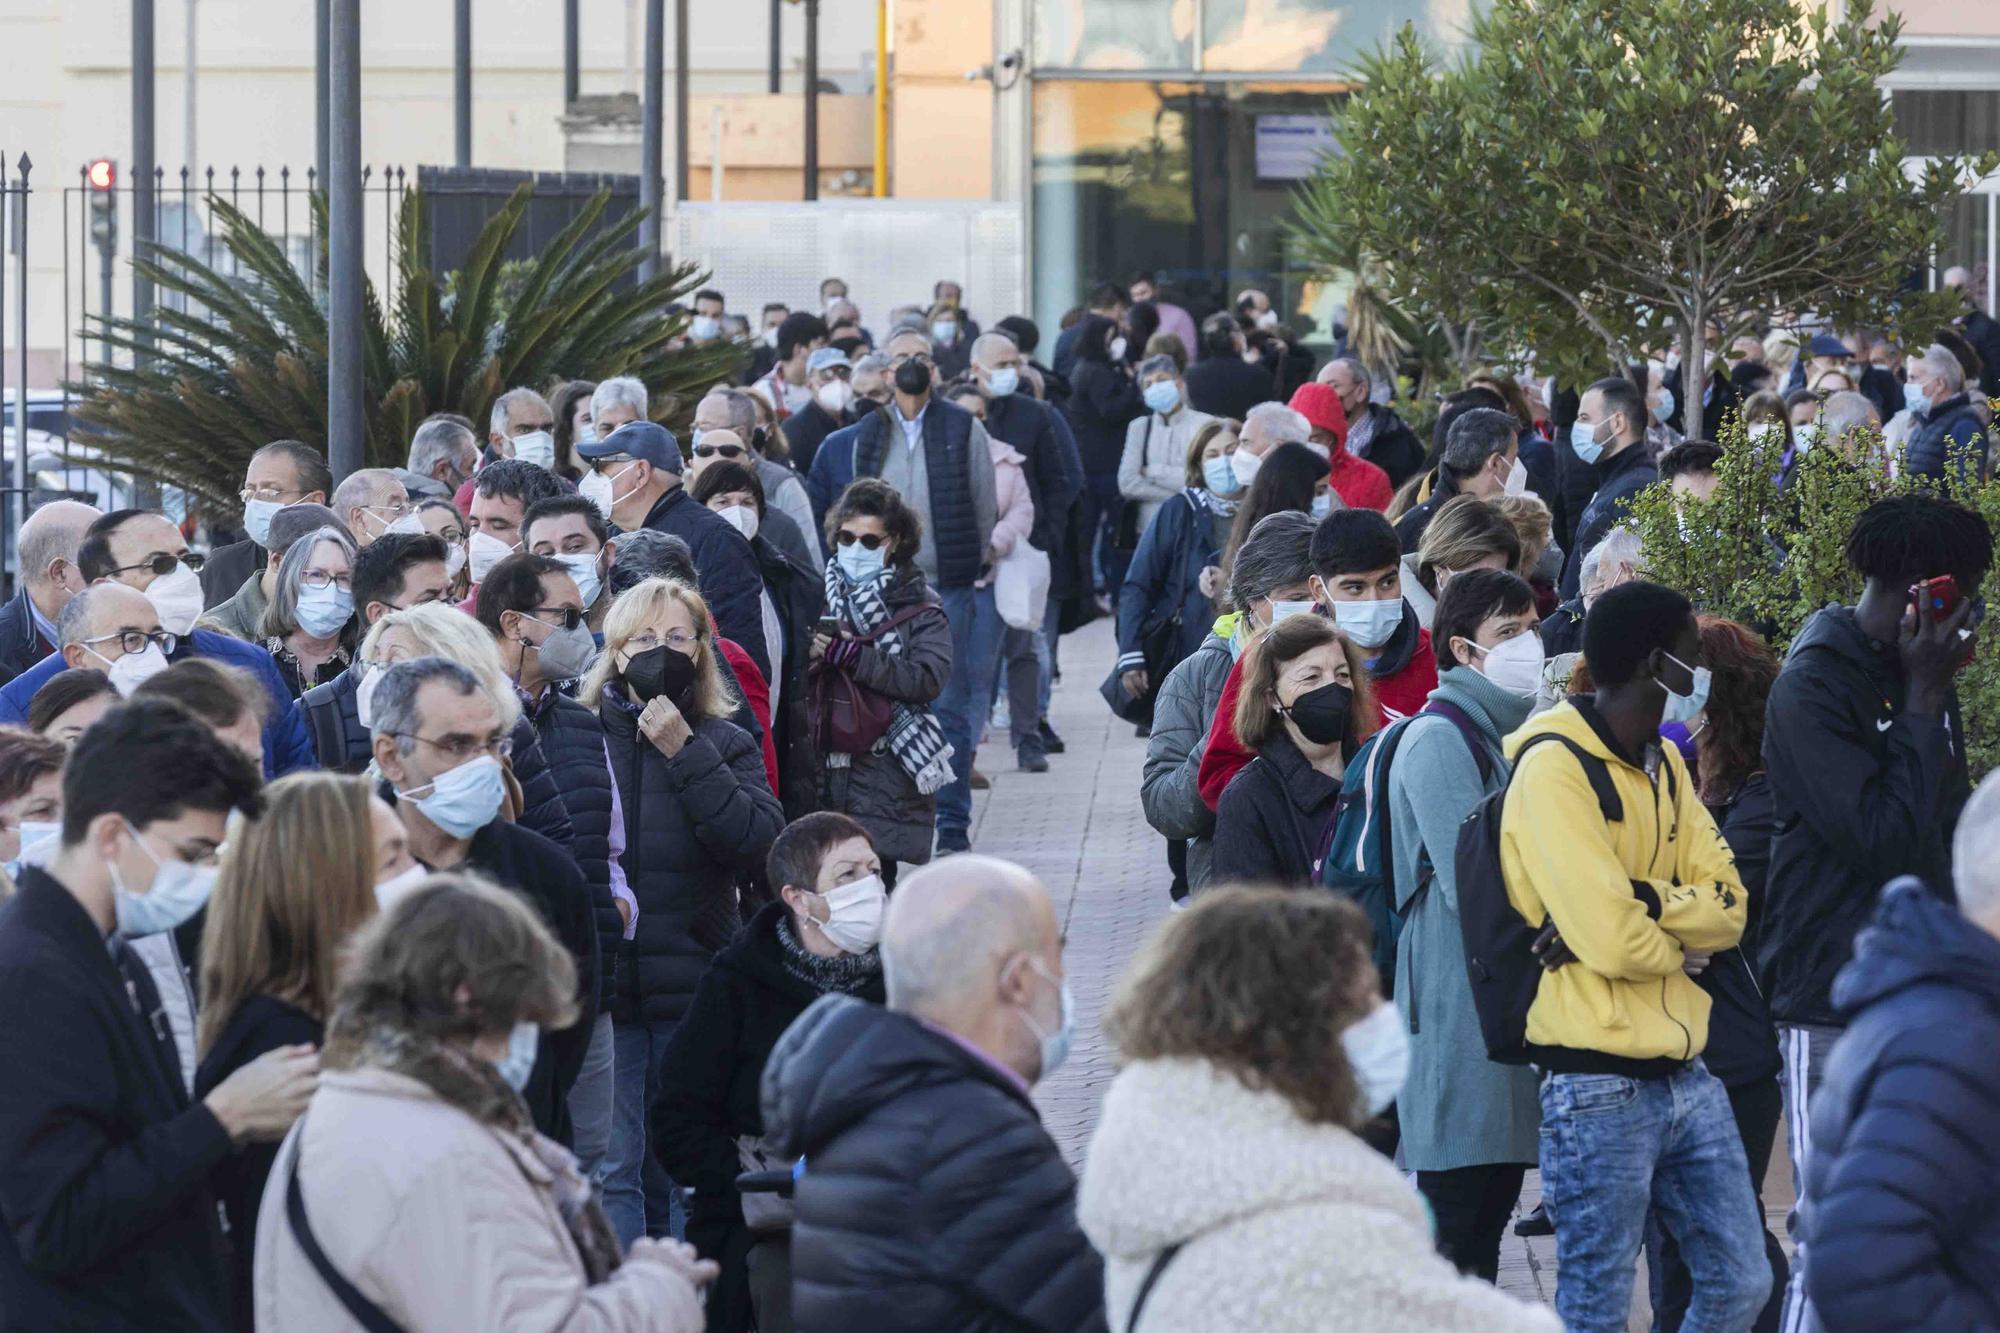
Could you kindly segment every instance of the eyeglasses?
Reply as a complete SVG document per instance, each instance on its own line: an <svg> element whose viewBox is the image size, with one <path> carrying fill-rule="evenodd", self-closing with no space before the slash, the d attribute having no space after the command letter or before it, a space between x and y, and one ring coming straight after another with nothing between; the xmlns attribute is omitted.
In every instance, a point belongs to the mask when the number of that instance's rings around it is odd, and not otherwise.
<svg viewBox="0 0 2000 1333"><path fill-rule="evenodd" d="M899 367L908 362L912 362L929 367L935 364L933 357L928 352L916 352L893 355L890 359L890 366Z"/></svg>
<svg viewBox="0 0 2000 1333"><path fill-rule="evenodd" d="M340 590L351 591L351 577L349 573L332 574L324 570L312 569L304 572L300 575L301 586L314 589L323 589L331 585L337 586Z"/></svg>
<svg viewBox="0 0 2000 1333"><path fill-rule="evenodd" d="M747 451L742 445L720 445L696 444L693 449L695 456L704 458L717 457L733 460L745 455Z"/></svg>
<svg viewBox="0 0 2000 1333"><path fill-rule="evenodd" d="M544 616L555 617L555 623L552 627L567 631L577 629L584 622L584 613L581 609L573 607L535 607L528 610L528 617L546 625L551 624Z"/></svg>
<svg viewBox="0 0 2000 1333"><path fill-rule="evenodd" d="M859 534L843 528L837 531L835 540L837 545L844 547L850 546L858 542L866 549L871 551L879 548L887 538L881 534Z"/></svg>
<svg viewBox="0 0 2000 1333"><path fill-rule="evenodd" d="M478 757L488 755L501 759L510 758L513 748L511 735L499 734L483 740L468 736L452 736L439 740L425 737L417 733L393 733L399 738L410 739L432 747L455 764L467 762Z"/></svg>
<svg viewBox="0 0 2000 1333"><path fill-rule="evenodd" d="M412 506L404 501L392 501L384 504L365 506L366 512L390 515L392 520L401 518L413 512Z"/></svg>
<svg viewBox="0 0 2000 1333"><path fill-rule="evenodd" d="M174 572L177 564L184 564L192 571L200 571L205 563L205 556L193 551L187 551L177 555L161 553L136 564L114 568L110 571L113 575L140 569L148 570L157 577L163 577Z"/></svg>
<svg viewBox="0 0 2000 1333"><path fill-rule="evenodd" d="M86 645L116 640L125 654L136 655L144 652L149 644L158 644L164 655L171 656L179 642L178 636L162 631L143 631L129 629L81 640Z"/></svg>
<svg viewBox="0 0 2000 1333"><path fill-rule="evenodd" d="M285 490L270 483L255 487L245 485L238 494L245 503L254 500L273 503L281 502L287 496L296 498L305 494L301 489Z"/></svg>
<svg viewBox="0 0 2000 1333"><path fill-rule="evenodd" d="M628 653L635 654L661 646L663 640L656 632L648 630L630 638L626 645ZM664 638L665 644L678 650L697 643L700 635L685 630L675 629L669 631Z"/></svg>

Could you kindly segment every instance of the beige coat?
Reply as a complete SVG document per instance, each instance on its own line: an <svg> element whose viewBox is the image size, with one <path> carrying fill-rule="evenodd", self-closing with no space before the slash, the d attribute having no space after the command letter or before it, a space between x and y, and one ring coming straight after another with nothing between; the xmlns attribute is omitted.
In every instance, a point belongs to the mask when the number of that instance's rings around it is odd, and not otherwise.
<svg viewBox="0 0 2000 1333"><path fill-rule="evenodd" d="M628 1263L599 1286L586 1286L584 1267L555 1204L550 1169L524 1147L501 1136L408 1077L373 1068L324 1073L302 1124L285 1141L270 1177L259 1217L255 1263L255 1326L284 1333L343 1333L358 1328L299 1247L286 1215L286 1190L294 1155L303 1152L299 1183L311 1228L334 1267L408 1333L472 1330L566 1330L580 1333L698 1333L704 1322L694 1291L684 1279L657 1263Z"/></svg>

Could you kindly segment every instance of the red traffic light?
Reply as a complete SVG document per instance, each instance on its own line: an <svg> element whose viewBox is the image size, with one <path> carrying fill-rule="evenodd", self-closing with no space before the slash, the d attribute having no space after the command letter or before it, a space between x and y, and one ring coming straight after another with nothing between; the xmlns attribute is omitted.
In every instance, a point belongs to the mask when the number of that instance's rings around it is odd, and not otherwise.
<svg viewBox="0 0 2000 1333"><path fill-rule="evenodd" d="M100 191L108 191L115 188L117 181L117 169L114 161L109 159L95 159L88 164L86 175L90 188Z"/></svg>

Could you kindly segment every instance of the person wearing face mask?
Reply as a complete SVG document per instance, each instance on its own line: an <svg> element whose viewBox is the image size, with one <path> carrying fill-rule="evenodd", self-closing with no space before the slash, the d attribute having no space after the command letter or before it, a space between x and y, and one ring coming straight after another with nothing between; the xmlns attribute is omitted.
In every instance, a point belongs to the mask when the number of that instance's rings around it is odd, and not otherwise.
<svg viewBox="0 0 2000 1333"><path fill-rule="evenodd" d="M291 544L277 568L274 593L259 626L261 640L294 697L302 696L309 688L330 683L347 670L360 635L354 611L352 568L356 549L344 530L329 526L310 532Z"/></svg>
<svg viewBox="0 0 2000 1333"><path fill-rule="evenodd" d="M1459 826L1485 796L1505 786L1508 767L1501 741L1526 721L1542 686L1542 656L1533 591L1516 575L1501 570L1473 570L1454 577L1439 599L1433 632L1442 672L1424 709L1407 723L1386 778L1395 907L1403 927L1397 942L1394 999L1410 1050L1408 1077L1397 1100L1401 1156L1437 1219L1438 1250L1462 1272L1495 1282L1502 1234L1519 1196L1526 1167L1536 1162L1540 1115L1533 1071L1488 1060L1474 1004L1461 935L1455 862Z"/></svg>
<svg viewBox="0 0 2000 1333"><path fill-rule="evenodd" d="M250 455L240 496L243 506L244 540L215 546L204 565L192 567L197 571L203 609L212 608L236 593L248 579L260 572L268 561L267 531L274 516L287 506L298 504L326 505L335 483L323 452L296 440L278 440L265 445Z"/></svg>
<svg viewBox="0 0 2000 1333"><path fill-rule="evenodd" d="M849 814L867 830L882 860L885 879L894 886L898 862L921 864L931 859L938 791L950 778L949 749L933 707L952 671L954 648L950 625L912 554L919 540L918 521L893 488L877 479L865 478L850 485L828 516L829 559L824 584L830 627L822 624L812 637L814 724L820 735L820 808ZM897 739L848 749L833 737L830 715L835 688L859 690L890 706Z"/></svg>
<svg viewBox="0 0 2000 1333"><path fill-rule="evenodd" d="M620 1246L571 1153L539 1131L518 1088L542 1034L571 1024L576 1012L574 963L561 943L520 897L469 875L436 875L420 881L358 932L327 1022L321 1086L272 1167L271 1208L261 1216L254 1260L256 1326L319 1333L355 1328L563 1328L585 1333L697 1333L703 1326L698 1290L715 1269L672 1241Z"/></svg>
<svg viewBox="0 0 2000 1333"><path fill-rule="evenodd" d="M850 995L879 1006L885 999L879 943L886 902L880 862L863 828L844 815L819 811L789 824L772 843L766 874L781 899L764 905L704 974L687 1016L668 1045L652 1135L665 1170L695 1191L687 1228L689 1241L723 1270L709 1297L709 1328L719 1333L790 1329L790 1207L770 1195L739 1196L735 1182L740 1172L778 1166L765 1145L758 1086L771 1051L785 1030L822 994Z"/></svg>
<svg viewBox="0 0 2000 1333"><path fill-rule="evenodd" d="M1436 520L1428 526L1417 552L1403 558L1401 585L1407 602L1423 627L1431 630L1437 603L1448 583L1456 576L1475 569L1497 569L1521 573L1521 540L1514 525L1495 504L1461 495L1439 510Z"/></svg>
<svg viewBox="0 0 2000 1333"><path fill-rule="evenodd" d="M1455 416L1446 429L1430 495L1394 521L1397 538L1405 554L1414 554L1440 508L1460 495L1488 501L1527 490L1527 470L1519 455L1519 423L1511 413L1488 407L1473 407Z"/></svg>
<svg viewBox="0 0 2000 1333"><path fill-rule="evenodd" d="M463 608L470 611L480 582L498 561L521 549L522 523L527 509L536 502L568 493L551 471L517 459L502 459L488 465L473 479L467 526L467 564L471 588Z"/></svg>
<svg viewBox="0 0 2000 1333"><path fill-rule="evenodd" d="M1203 642L1167 675L1157 694L1140 791L1141 804L1149 824L1170 842L1169 861L1178 871L1172 893L1177 900L1202 889L1211 879L1213 813L1203 801L1196 781L1210 726L1231 669L1253 636L1276 621L1312 610L1310 544L1314 521L1300 511L1273 514L1257 525L1236 553L1224 597L1231 610L1214 619ZM1178 857L1171 848L1176 842L1184 848Z"/></svg>
<svg viewBox="0 0 2000 1333"><path fill-rule="evenodd" d="M1079 322L1067 415L1083 467L1086 531L1091 533L1102 589L1113 594L1122 581L1129 548L1121 552L1115 548L1121 503L1118 476L1130 424L1146 415L1148 410L1125 360L1126 340L1116 319L1090 313Z"/></svg>
<svg viewBox="0 0 2000 1333"><path fill-rule="evenodd" d="M593 380L570 380L559 384L549 396L554 422L556 461L553 470L559 477L573 485L582 479L584 470L574 452L575 443L594 436L595 428L591 413L591 401L597 386Z"/></svg>
<svg viewBox="0 0 2000 1333"><path fill-rule="evenodd" d="M1906 383L1906 405L1912 418L1903 464L1908 473L1943 480L1948 474L1965 483L1986 475L1991 448L1990 433L1967 392L1967 373L1959 357L1945 343L1932 343L1922 354L1910 357Z"/></svg>
<svg viewBox="0 0 2000 1333"><path fill-rule="evenodd" d="M381 784L377 793L393 804L406 833L411 855L431 872L471 871L521 896L563 944L573 963L575 1021L547 1029L530 1058L533 1068L521 1090L537 1129L567 1146L574 1135L566 1099L584 1064L595 1021L600 961L589 886L576 860L561 846L508 818L503 808L509 797L504 760L513 747L506 711L470 669L443 657L418 657L387 667L371 697L373 759Z"/></svg>
<svg viewBox="0 0 2000 1333"><path fill-rule="evenodd" d="M763 391L716 387L697 402L690 439L689 467L683 478L691 483L701 468L713 461L737 461L754 469L766 493L768 508L782 517L770 518L764 526L772 543L803 564L816 567L822 557L817 537L818 517L804 481L786 459L784 435ZM711 431L718 446L734 436L737 448L717 450L710 448Z"/></svg>
<svg viewBox="0 0 2000 1333"><path fill-rule="evenodd" d="M1372 402L1373 377L1358 356L1338 356L1320 370L1315 380L1333 389L1341 403L1349 428L1344 444L1348 452L1383 469L1393 489L1398 487L1422 469L1426 450L1409 426L1385 403Z"/></svg>
<svg viewBox="0 0 2000 1333"><path fill-rule="evenodd" d="M1386 472L1375 464L1346 450L1347 419L1338 394L1328 384L1314 383L1299 387L1288 404L1306 419L1311 429L1309 445L1328 459L1330 483L1344 504L1351 508L1386 510L1395 495Z"/></svg>
<svg viewBox="0 0 2000 1333"><path fill-rule="evenodd" d="M858 400L851 378L853 367L848 355L835 347L821 347L810 352L807 363L807 384L813 395L803 408L786 418L781 427L792 466L802 474L810 469L812 459L825 437L855 421L871 404Z"/></svg>
<svg viewBox="0 0 2000 1333"><path fill-rule="evenodd" d="M686 334L688 341L698 346L718 342L723 336L723 321L726 311L726 299L718 289L705 288L696 292L692 300Z"/></svg>
<svg viewBox="0 0 2000 1333"><path fill-rule="evenodd" d="M966 373L969 360L969 347L976 330L970 332L962 313L954 303L940 302L927 311L926 327L932 342L932 349L941 382L949 382Z"/></svg>
<svg viewBox="0 0 2000 1333"><path fill-rule="evenodd" d="M353 536L357 547L363 549L384 534L422 534L424 529L406 488L393 470L384 468L356 469L336 487L330 505L337 517Z"/></svg>
<svg viewBox="0 0 2000 1333"><path fill-rule="evenodd" d="M1104 1253L1106 1309L1113 1328L1171 1333L1252 1328L1271 1333L1317 1333L1337 1309L1341 1326L1425 1333L1470 1329L1557 1333L1552 1313L1457 1272L1434 1252L1431 1219L1404 1176L1357 1132L1398 1097L1409 1055L1395 1007L1381 1000L1365 914L1338 895L1231 886L1160 923L1121 978L1105 1020L1119 1063L1086 1157L1076 1211L1085 1234Z"/></svg>
<svg viewBox="0 0 2000 1333"><path fill-rule="evenodd" d="M796 1189L792 1252L794 1323L800 1329L866 1328L886 1333L1002 1327L1084 1331L1104 1329L1102 1263L1075 1223L1076 1179L1035 1111L1030 1084L1050 1078L1068 1055L1075 1029L1075 1004L1065 969L1058 919L1046 888L1025 868L992 858L964 854L908 876L889 899L880 946L888 999L886 1009L841 993L822 996L783 1033L765 1064L760 1100L765 1141L777 1161L807 1159Z"/></svg>
<svg viewBox="0 0 2000 1333"><path fill-rule="evenodd" d="M78 548L87 529L102 514L95 507L72 501L50 501L33 510L17 536L19 574L15 596L0 608L0 686L54 653L56 646L55 623L63 605L86 585L77 564Z"/></svg>
<svg viewBox="0 0 2000 1333"><path fill-rule="evenodd" d="M279 569L286 554L297 541L323 528L334 527L352 538L328 506L301 503L284 507L269 521L264 539L269 562L250 576L235 595L209 609L195 622L197 628L217 631L253 644L260 644L264 637L261 627L268 607L279 586ZM163 611L163 624L168 614Z"/></svg>
<svg viewBox="0 0 2000 1333"><path fill-rule="evenodd" d="M443 543L448 586L445 599L456 603L468 595L470 585L466 544L467 540L465 517L448 499L425 498L418 503L417 514L424 533Z"/></svg>
<svg viewBox="0 0 2000 1333"><path fill-rule="evenodd" d="M824 347L827 339L827 326L820 317L809 312L801 311L787 315L777 327L773 362L769 371L753 383L776 408L776 414L780 423L792 415L805 410L815 399L815 390L809 383L809 365L813 353Z"/></svg>
<svg viewBox="0 0 2000 1333"><path fill-rule="evenodd" d="M1691 957L1735 947L1746 925L1747 899L1739 872L1676 747L1660 743L1661 722L1693 723L1706 705L1711 683L1696 619L1684 596L1655 584L1634 581L1599 596L1584 625L1584 657L1595 687L1537 716L1505 740L1513 768L1499 824L1499 866L1509 906L1541 934L1533 946L1542 968L1525 1017L1525 1054L1542 1071L1540 1179L1563 1263L1555 1303L1567 1329L1622 1329L1628 1319L1635 1260L1650 1209L1661 1208L1693 1272L1686 1327L1748 1329L1772 1286L1747 1159L1724 1087L1701 1059L1709 1037L1710 1001L1686 969ZM1623 817L1606 819L1609 800Z"/></svg>
<svg viewBox="0 0 2000 1333"><path fill-rule="evenodd" d="M351 934L374 916L385 887L397 891L424 873L410 855L400 821L363 778L316 773L290 775L266 789L264 812L232 834L206 915L203 932L195 1096L204 1096L267 1051L321 1045L335 990L340 951ZM278 1146L274 1143L254 1145L224 1163L214 1182L232 1240L231 1284L236 1329L252 1328L252 1264L261 1198Z"/></svg>
<svg viewBox="0 0 2000 1333"><path fill-rule="evenodd" d="M261 781L255 765L174 703L146 700L120 704L78 741L64 771L61 843L44 865L23 867L17 894L0 914L0 1000L15 1020L0 1025L8 1092L0 1101L1 1302L10 1323L32 1328L225 1328L231 1324L226 1246L217 1221L213 1174L246 1145L274 1141L291 1125L313 1090L317 1061L311 1047L281 1047L253 1061L192 1102L151 975L129 942L182 925L207 904L230 814L258 812Z"/></svg>
<svg viewBox="0 0 2000 1333"><path fill-rule="evenodd" d="M496 398L489 412L488 444L483 466L505 459L517 460L553 473L556 465L555 420L553 412L546 399L532 389L517 386ZM469 503L471 494L461 487L460 497Z"/></svg>
<svg viewBox="0 0 2000 1333"><path fill-rule="evenodd" d="M988 398L984 420L988 435L1009 442L1023 457L1022 465L1034 511L1034 524L1027 539L1033 546L1050 554L1052 564L1060 564L1068 512L1084 488L1084 473L1079 448L1063 413L1038 400L1023 378L1023 368L1030 364L1028 355L1008 329L1016 326L1010 318L994 332L981 335L971 343L969 368Z"/></svg>
<svg viewBox="0 0 2000 1333"><path fill-rule="evenodd" d="M1141 534L1167 501L1183 494L1185 462L1191 440L1212 418L1187 406L1185 384L1171 356L1150 356L1139 364L1136 375L1147 412L1128 424L1117 474L1121 498L1136 505L1138 530Z"/></svg>
<svg viewBox="0 0 2000 1333"><path fill-rule="evenodd" d="M11 875L18 872L22 864L40 864L59 846L62 770L69 750L61 741L21 728L0 728L0 861Z"/></svg>
<svg viewBox="0 0 2000 1333"><path fill-rule="evenodd" d="M521 528L522 547L530 553L558 560L575 584L585 611L586 622L595 638L601 643L602 626L613 600L608 588L610 570L618 549L607 520L592 502L581 495L565 495L539 500L524 513Z"/></svg>
<svg viewBox="0 0 2000 1333"><path fill-rule="evenodd" d="M1291 616L1255 637L1241 660L1241 686L1232 726L1237 742L1256 757L1231 779L1217 806L1210 873L1215 880L1305 887L1316 880L1322 836L1340 793L1345 759L1378 728L1377 715L1360 651L1322 616Z"/></svg>
<svg viewBox="0 0 2000 1333"><path fill-rule="evenodd" d="M672 1199L649 1195L641 1180L651 1142L651 1108L661 1092L661 1068L668 1041L688 1011L698 980L740 923L734 886L740 877L757 869L784 819L768 784L757 742L728 718L734 703L721 679L707 610L698 594L678 583L650 578L620 594L607 621L603 653L578 690L579 699L596 710L604 730L628 840L622 864L639 908L634 938L625 948L623 991L614 1014L616 1057L613 1133L602 1176L606 1207L622 1241L666 1231Z"/></svg>
<svg viewBox="0 0 2000 1333"><path fill-rule="evenodd" d="M1645 422L1649 419L1643 394L1629 378L1614 375L1591 384L1581 397L1576 418L1570 429L1570 458L1564 461L1589 469L1596 480L1589 499L1579 512L1570 558L1558 591L1565 600L1579 595L1581 553L1594 548L1612 528L1625 518L1637 496L1658 481L1658 470L1644 447Z"/></svg>

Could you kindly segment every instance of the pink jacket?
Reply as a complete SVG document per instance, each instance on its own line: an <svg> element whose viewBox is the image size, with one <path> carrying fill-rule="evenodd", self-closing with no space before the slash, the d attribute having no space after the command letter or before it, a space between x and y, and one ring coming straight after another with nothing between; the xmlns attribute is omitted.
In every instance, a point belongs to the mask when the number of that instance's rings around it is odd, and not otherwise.
<svg viewBox="0 0 2000 1333"><path fill-rule="evenodd" d="M301 1155L300 1187L311 1228L334 1268L406 1330L536 1329L591 1333L699 1333L705 1322L694 1289L673 1271L651 1262L626 1264L599 1286L586 1286L583 1264L556 1208L550 1168L522 1145L497 1134L409 1077L374 1068L324 1072L303 1123L281 1147L260 1211L255 1258L256 1327L295 1333L346 1333L358 1327L297 1244L286 1212L287 1185L295 1155Z"/></svg>
<svg viewBox="0 0 2000 1333"><path fill-rule="evenodd" d="M1034 514L1033 502L1023 468L1025 457L1011 446L997 439L988 437L995 476L997 517L990 541L997 558L1005 558L1019 541L1025 541L1033 526ZM993 581L990 569L986 576L976 582L975 587L987 587Z"/></svg>

